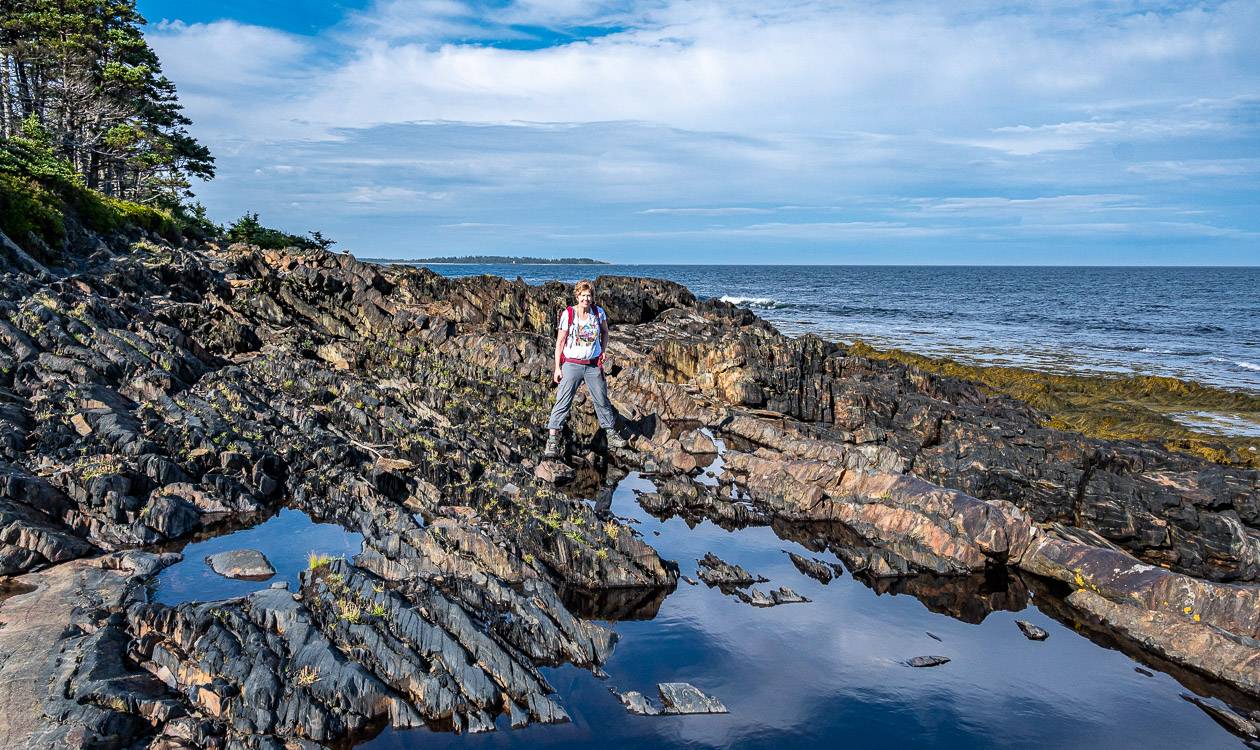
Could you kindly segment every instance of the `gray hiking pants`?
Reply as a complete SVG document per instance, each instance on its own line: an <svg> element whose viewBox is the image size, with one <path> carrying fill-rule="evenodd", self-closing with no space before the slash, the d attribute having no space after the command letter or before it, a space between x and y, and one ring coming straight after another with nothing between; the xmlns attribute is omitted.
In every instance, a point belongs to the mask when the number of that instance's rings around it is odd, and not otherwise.
<svg viewBox="0 0 1260 750"><path fill-rule="evenodd" d="M604 428L615 427L615 417L608 397L606 384L602 370L597 365L585 365L567 362L562 365L562 377L557 389L556 399L548 421L548 429L562 429L568 415L576 391L580 383L584 380L589 391L600 426Z"/></svg>

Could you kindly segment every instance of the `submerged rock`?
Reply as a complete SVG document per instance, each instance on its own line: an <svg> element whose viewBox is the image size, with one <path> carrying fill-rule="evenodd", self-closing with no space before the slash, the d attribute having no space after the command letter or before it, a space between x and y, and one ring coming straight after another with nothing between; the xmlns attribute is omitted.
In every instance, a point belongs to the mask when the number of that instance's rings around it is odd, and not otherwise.
<svg viewBox="0 0 1260 750"><path fill-rule="evenodd" d="M1038 641L1043 641L1047 639L1049 634L1046 630L1026 620L1015 620L1016 624L1020 630L1028 639Z"/></svg>
<svg viewBox="0 0 1260 750"><path fill-rule="evenodd" d="M264 580L274 575L276 571L269 561L260 551L249 549L239 549L213 554L205 558L206 563L217 573L228 578L241 579Z"/></svg>
<svg viewBox="0 0 1260 750"><path fill-rule="evenodd" d="M947 663L951 661L949 657L934 655L926 655L910 658L904 662L907 666L919 668L939 666Z"/></svg>

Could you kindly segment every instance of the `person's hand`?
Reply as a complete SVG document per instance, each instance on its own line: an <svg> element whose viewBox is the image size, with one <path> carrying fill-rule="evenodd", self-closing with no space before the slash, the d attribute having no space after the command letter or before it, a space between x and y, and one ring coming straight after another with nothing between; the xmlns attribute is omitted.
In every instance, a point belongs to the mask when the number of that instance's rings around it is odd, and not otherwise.
<svg viewBox="0 0 1260 750"><path fill-rule="evenodd" d="M600 368L606 372L610 367L611 365L611 359L607 353L605 353L600 355L598 362Z"/></svg>
<svg viewBox="0 0 1260 750"><path fill-rule="evenodd" d="M553 382L558 385L561 382L563 374L562 367L556 366L553 373Z"/></svg>

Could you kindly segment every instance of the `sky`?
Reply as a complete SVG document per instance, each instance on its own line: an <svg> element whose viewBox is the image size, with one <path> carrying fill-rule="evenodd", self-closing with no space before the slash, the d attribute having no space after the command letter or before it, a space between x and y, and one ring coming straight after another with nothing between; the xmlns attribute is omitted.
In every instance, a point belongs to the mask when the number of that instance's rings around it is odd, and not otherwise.
<svg viewBox="0 0 1260 750"><path fill-rule="evenodd" d="M193 189L219 223L256 210L265 224L298 234L317 229L360 257L404 258L474 254L592 257L621 263L800 263L1108 265L1259 265L1260 250L1260 2L1161 3L1131 0L962 0L950 3L783 0L347 0L343 2L138 0L147 34L193 123L189 130L217 156L218 177Z"/></svg>

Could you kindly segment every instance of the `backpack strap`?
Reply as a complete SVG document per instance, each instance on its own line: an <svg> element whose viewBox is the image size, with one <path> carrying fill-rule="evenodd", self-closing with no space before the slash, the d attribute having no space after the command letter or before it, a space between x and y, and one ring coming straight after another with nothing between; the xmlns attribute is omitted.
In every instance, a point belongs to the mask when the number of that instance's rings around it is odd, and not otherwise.
<svg viewBox="0 0 1260 750"><path fill-rule="evenodd" d="M572 306L568 306L566 311L567 317L566 329L571 328L573 324L574 318L574 309Z"/></svg>

